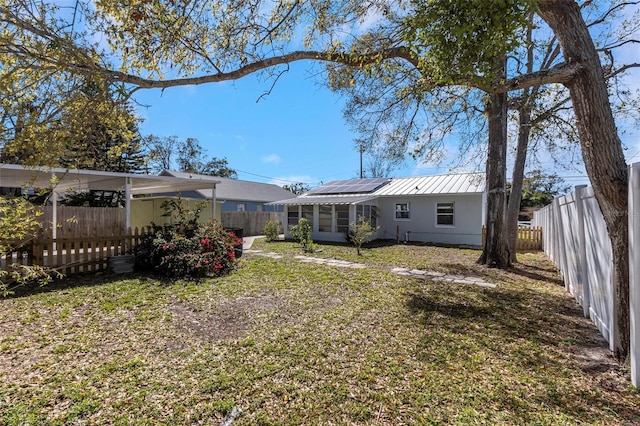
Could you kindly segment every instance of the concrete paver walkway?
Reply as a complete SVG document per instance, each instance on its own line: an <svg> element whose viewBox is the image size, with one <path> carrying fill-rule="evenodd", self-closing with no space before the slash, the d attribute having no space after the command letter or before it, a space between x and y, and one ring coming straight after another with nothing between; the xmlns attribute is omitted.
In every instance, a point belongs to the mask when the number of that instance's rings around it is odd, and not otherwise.
<svg viewBox="0 0 640 426"><path fill-rule="evenodd" d="M496 288L496 284L485 281L481 278L466 276L449 274L433 271L404 268L397 267L391 269L391 272L399 275L438 282L450 282L462 284L476 285L487 288ZM303 262L308 263L325 264L331 266L358 269L363 269L368 268L366 264L359 263L329 258L319 258L310 256L296 255L294 258ZM257 255L277 259L281 259L285 256L272 252L264 252L263 250L245 249L244 253Z"/></svg>

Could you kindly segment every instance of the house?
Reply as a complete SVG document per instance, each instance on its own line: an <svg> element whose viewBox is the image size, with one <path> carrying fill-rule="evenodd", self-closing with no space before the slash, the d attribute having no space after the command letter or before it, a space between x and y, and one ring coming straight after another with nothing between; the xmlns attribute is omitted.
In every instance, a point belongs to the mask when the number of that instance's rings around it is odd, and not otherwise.
<svg viewBox="0 0 640 426"><path fill-rule="evenodd" d="M284 206L287 219L285 237L291 237L289 227L296 224L300 218L307 218L312 224L312 239L319 241L343 241L351 223L355 223L358 217L362 216L378 229L372 238L460 245L480 246L482 242L482 228L484 220L485 192L485 176L481 173L467 173L417 177L357 179L330 182L297 197L274 202Z"/></svg>
<svg viewBox="0 0 640 426"><path fill-rule="evenodd" d="M292 193L274 184L270 184L218 177L214 177L218 182L216 185L216 198L220 205L220 211L224 212L229 211L283 211L282 205L274 204L269 204L271 203L292 197ZM182 198L189 199L212 199L212 189L201 189L180 194ZM170 176L183 179L191 178L194 179L200 179L213 178L210 176L166 170L159 175L164 176Z"/></svg>

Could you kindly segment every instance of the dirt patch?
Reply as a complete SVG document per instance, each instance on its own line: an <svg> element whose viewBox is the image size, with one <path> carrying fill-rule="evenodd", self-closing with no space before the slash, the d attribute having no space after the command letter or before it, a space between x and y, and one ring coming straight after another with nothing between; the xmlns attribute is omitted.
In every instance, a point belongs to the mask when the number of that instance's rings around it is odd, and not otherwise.
<svg viewBox="0 0 640 426"><path fill-rule="evenodd" d="M288 304L286 299L280 296L266 295L254 297L246 296L223 300L209 311L199 310L180 302L169 304L168 311L172 314L174 326L204 340L222 340L242 337L248 333L255 323L257 318L270 311L278 311L276 317L280 316L287 311Z"/></svg>

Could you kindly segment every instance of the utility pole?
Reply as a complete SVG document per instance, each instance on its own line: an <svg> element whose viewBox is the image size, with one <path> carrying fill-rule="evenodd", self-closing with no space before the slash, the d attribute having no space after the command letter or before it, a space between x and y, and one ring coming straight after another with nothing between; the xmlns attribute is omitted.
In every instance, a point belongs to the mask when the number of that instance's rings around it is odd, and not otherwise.
<svg viewBox="0 0 640 426"><path fill-rule="evenodd" d="M363 140L357 140L358 146L359 144L360 162L360 179L363 179L363 154L365 151L365 145Z"/></svg>

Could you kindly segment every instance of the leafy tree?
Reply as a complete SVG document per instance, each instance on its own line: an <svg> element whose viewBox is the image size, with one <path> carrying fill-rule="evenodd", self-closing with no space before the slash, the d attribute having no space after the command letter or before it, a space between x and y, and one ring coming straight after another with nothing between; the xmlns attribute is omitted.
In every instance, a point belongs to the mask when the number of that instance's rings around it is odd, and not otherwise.
<svg viewBox="0 0 640 426"><path fill-rule="evenodd" d="M293 194L300 195L310 190L310 188L309 184L301 182L296 182L298 183L293 183L285 185L283 185L283 189L287 190L293 193Z"/></svg>
<svg viewBox="0 0 640 426"><path fill-rule="evenodd" d="M237 174L236 170L232 169L228 166L228 160L225 158L212 157L209 161L204 164L199 170L199 173L207 175L228 178L235 179L237 178Z"/></svg>
<svg viewBox="0 0 640 426"><path fill-rule="evenodd" d="M159 173L165 170L172 170L174 162L173 154L178 151L178 147L181 142L179 140L177 136L161 137L154 135L149 135L143 138L143 144L147 160L148 167L151 172Z"/></svg>
<svg viewBox="0 0 640 426"><path fill-rule="evenodd" d="M522 206L533 207L542 207L552 202L554 197L569 192L570 186L566 185L563 179L554 173L550 174L546 174L540 170L533 170L528 177L524 178L522 193Z"/></svg>
<svg viewBox="0 0 640 426"><path fill-rule="evenodd" d="M183 172L203 174L228 178L237 178L237 172L229 167L227 159L214 157L207 161L205 161L206 150L202 147L197 139L193 138L187 138L181 141L177 136L161 137L150 135L144 138L144 144L149 166L152 171L158 173L164 170L172 170L176 165L178 170ZM178 154L174 158L174 153Z"/></svg>
<svg viewBox="0 0 640 426"><path fill-rule="evenodd" d="M570 190L570 186L565 184L565 181L555 173L548 174L537 169L532 171L523 179L523 183L521 187L521 197L517 197L520 201L519 207L520 211L524 207L543 207L551 203L556 196L564 194ZM509 201L515 194L515 190L509 183L507 186L510 194Z"/></svg>

